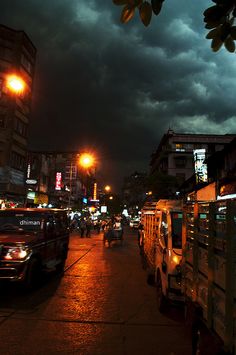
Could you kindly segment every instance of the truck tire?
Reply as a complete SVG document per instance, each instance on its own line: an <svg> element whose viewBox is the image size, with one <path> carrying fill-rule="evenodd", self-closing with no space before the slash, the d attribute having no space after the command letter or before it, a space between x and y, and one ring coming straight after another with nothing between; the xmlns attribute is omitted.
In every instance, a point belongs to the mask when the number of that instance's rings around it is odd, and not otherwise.
<svg viewBox="0 0 236 355"><path fill-rule="evenodd" d="M213 335L202 321L198 320L195 320L192 326L192 355L226 355L226 354L223 350L222 344L217 337Z"/></svg>
<svg viewBox="0 0 236 355"><path fill-rule="evenodd" d="M200 355L202 354L201 349L201 336L202 332L199 325L195 323L192 326L192 355Z"/></svg>
<svg viewBox="0 0 236 355"><path fill-rule="evenodd" d="M168 303L166 298L164 294L163 295L162 286L161 277L159 272L158 271L157 278L157 282L156 286L157 292L157 303L158 309L160 313L166 313L166 312L168 308Z"/></svg>

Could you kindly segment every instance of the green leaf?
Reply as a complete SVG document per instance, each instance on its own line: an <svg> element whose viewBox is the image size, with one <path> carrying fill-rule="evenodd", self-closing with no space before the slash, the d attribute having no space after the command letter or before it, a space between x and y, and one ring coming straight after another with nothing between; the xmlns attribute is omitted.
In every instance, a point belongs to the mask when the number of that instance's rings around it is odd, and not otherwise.
<svg viewBox="0 0 236 355"><path fill-rule="evenodd" d="M140 5L139 12L141 20L145 26L148 26L150 23L152 15L152 6L146 1L145 0L141 6Z"/></svg>
<svg viewBox="0 0 236 355"><path fill-rule="evenodd" d="M227 22L223 24L220 28L220 36L222 41L224 42L230 33L231 27L229 23Z"/></svg>
<svg viewBox="0 0 236 355"><path fill-rule="evenodd" d="M122 23L126 23L132 19L134 15L135 9L135 7L130 5L126 5L123 9L122 11L120 20Z"/></svg>
<svg viewBox="0 0 236 355"><path fill-rule="evenodd" d="M162 8L163 1L161 0L151 0L152 8L153 11L155 15L158 15L160 12Z"/></svg>
<svg viewBox="0 0 236 355"><path fill-rule="evenodd" d="M230 35L226 40L225 39L224 45L227 50L232 53L235 52L235 45L234 41Z"/></svg>
<svg viewBox="0 0 236 355"><path fill-rule="evenodd" d="M212 40L211 47L214 52L217 52L221 47L223 43L221 39L218 37L216 38L215 38Z"/></svg>
<svg viewBox="0 0 236 355"><path fill-rule="evenodd" d="M207 21L206 26L205 24L205 28L210 29L212 29L219 26L220 24L221 26L223 19L222 21L220 20L218 21Z"/></svg>
<svg viewBox="0 0 236 355"><path fill-rule="evenodd" d="M222 17L226 15L226 9L217 5L215 5L205 10L203 14L206 18L213 21L217 21L218 20Z"/></svg>
<svg viewBox="0 0 236 355"><path fill-rule="evenodd" d="M143 2L143 0L129 0L129 3L134 6L139 7Z"/></svg>
<svg viewBox="0 0 236 355"><path fill-rule="evenodd" d="M113 0L113 3L116 5L126 5L128 2L128 0Z"/></svg>
<svg viewBox="0 0 236 355"><path fill-rule="evenodd" d="M212 39L216 37L218 34L219 36L219 28L217 28L219 27L215 28L209 32L206 36L207 39Z"/></svg>

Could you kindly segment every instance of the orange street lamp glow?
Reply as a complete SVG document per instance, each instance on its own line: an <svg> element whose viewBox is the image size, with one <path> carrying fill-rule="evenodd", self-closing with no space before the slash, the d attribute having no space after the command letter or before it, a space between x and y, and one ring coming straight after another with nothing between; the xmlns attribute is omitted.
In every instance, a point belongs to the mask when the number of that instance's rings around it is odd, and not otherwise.
<svg viewBox="0 0 236 355"><path fill-rule="evenodd" d="M19 77L15 75L12 75L7 78L7 87L13 92L17 94L23 92L25 88L25 82Z"/></svg>
<svg viewBox="0 0 236 355"><path fill-rule="evenodd" d="M109 185L106 185L105 188L104 188L106 192L110 192L111 188Z"/></svg>
<svg viewBox="0 0 236 355"><path fill-rule="evenodd" d="M89 168L93 166L94 164L94 158L91 154L85 153L84 153L80 156L79 160L79 164L83 167L86 168Z"/></svg>

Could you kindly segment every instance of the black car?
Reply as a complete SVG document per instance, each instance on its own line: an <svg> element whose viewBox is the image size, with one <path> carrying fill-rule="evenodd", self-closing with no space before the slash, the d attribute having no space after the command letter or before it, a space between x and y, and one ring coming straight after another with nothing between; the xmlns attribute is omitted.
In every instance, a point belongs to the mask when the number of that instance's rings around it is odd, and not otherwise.
<svg viewBox="0 0 236 355"><path fill-rule="evenodd" d="M65 261L67 257L69 238L69 225L66 211L57 209L21 208L11 209L0 210L0 280L19 281L23 283L26 287L30 287L36 284L43 271L53 270L51 269L63 270Z"/></svg>

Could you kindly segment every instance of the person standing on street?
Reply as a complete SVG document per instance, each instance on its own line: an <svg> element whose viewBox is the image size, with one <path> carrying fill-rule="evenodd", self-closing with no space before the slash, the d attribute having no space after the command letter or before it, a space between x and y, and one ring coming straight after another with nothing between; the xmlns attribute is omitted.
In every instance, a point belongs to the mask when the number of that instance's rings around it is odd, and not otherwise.
<svg viewBox="0 0 236 355"><path fill-rule="evenodd" d="M86 227L86 223L83 217L80 222L79 228L80 230L80 237L83 238L85 233Z"/></svg>
<svg viewBox="0 0 236 355"><path fill-rule="evenodd" d="M94 224L94 228L97 232L98 235L100 232L100 226L101 228L100 222L101 221L97 220L95 226Z"/></svg>
<svg viewBox="0 0 236 355"><path fill-rule="evenodd" d="M92 222L91 221L89 217L86 221L86 237L91 237Z"/></svg>

